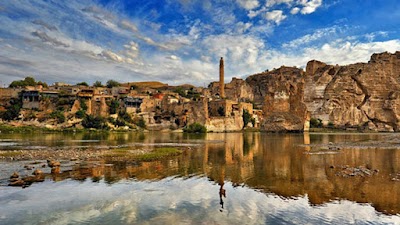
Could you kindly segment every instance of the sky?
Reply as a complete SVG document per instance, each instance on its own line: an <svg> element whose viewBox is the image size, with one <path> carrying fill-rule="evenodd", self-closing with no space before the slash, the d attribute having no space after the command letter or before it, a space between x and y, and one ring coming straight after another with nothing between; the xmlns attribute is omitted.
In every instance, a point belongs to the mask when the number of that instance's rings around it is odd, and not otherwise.
<svg viewBox="0 0 400 225"><path fill-rule="evenodd" d="M345 65L358 62L367 62L372 54L387 51L393 53L400 49L399 23L400 19L400 5L397 0L183 0L10 0L1 0L0 5L0 87L7 86L12 80L20 80L28 76L48 83L63 82L74 84L84 81L91 85L96 81L106 82L111 79L121 82L138 81L160 81L169 85L190 84L198 86L207 86L210 82L218 80L219 59L224 56L225 66L225 82L229 82L233 77L244 78L250 75L282 66L293 66L304 68L309 60L315 59L331 64Z"/></svg>

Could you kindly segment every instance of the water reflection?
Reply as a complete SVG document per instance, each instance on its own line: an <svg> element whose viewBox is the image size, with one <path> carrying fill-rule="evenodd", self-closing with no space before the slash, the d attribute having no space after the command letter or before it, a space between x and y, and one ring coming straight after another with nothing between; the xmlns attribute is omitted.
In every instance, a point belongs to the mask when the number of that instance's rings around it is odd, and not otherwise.
<svg viewBox="0 0 400 225"><path fill-rule="evenodd" d="M393 175L400 173L400 149L392 148L367 147L371 141L384 142L389 137L379 134L275 134L253 133L228 133L208 134L204 136L190 136L182 134L135 134L128 133L95 136L65 137L64 145L74 145L74 140L98 140L98 143L83 142L87 145L122 145L134 142L153 143L197 143L177 158L152 162L140 162L98 161L73 164L56 174L46 173L46 180L60 181L67 180L65 185L71 186L70 180L76 180L89 187L88 180L96 187L102 184L121 187L121 183L127 182L135 188L139 185L152 187L157 186L156 190L165 189L171 196L160 195L151 189L138 194L153 197L158 196L162 202L174 196L179 199L169 200L191 208L190 210L205 210L206 205L199 205L199 199L207 198L207 203L219 207L214 209L224 215L232 212L251 215L252 209L267 210L266 205L276 202L280 204L300 204L298 213L308 210L306 214L326 208L331 208L335 205L346 205L355 208L372 207L376 210L374 222L381 223L388 218L379 214L395 215L400 213L400 182L393 181ZM317 145L326 145L334 143L358 143L363 148L351 147L343 147L334 154L305 154L319 151ZM341 176L339 172L343 167L354 168L361 166L378 172L369 176ZM168 210L168 206L147 205L141 201L136 201L153 212L142 218L142 222L146 221L145 217L154 218L163 210ZM42 145L59 144L53 136L34 140ZM254 197L262 193L269 202L263 204L263 209L253 205L257 202ZM0 198L0 203L6 203L15 197L10 194ZM345 212L339 217L328 221L349 221ZM46 189L46 182L27 188L33 190L37 188L41 190ZM191 196L189 200L183 199L180 192L199 196ZM189 190L179 189L179 182L184 183ZM280 223L290 222L285 220L279 221L275 214L273 221ZM309 219L323 223L323 217ZM313 208L304 209L304 201ZM169 181L177 186L172 191ZM399 222L399 216L389 217ZM357 211L347 216L356 217ZM285 213L294 213L287 207ZM240 221L236 214L234 224ZM207 210L206 215L215 215ZM244 193L248 194L239 197L236 195ZM269 222L267 217L260 221ZM14 140L19 137L5 137ZM57 194L63 194L64 187ZM134 194L135 198L144 198ZM300 222L308 221L304 217ZM101 192L108 190L101 187ZM182 215L176 215L180 220ZM298 200L302 203L293 203ZM340 209L346 211L345 207Z"/></svg>

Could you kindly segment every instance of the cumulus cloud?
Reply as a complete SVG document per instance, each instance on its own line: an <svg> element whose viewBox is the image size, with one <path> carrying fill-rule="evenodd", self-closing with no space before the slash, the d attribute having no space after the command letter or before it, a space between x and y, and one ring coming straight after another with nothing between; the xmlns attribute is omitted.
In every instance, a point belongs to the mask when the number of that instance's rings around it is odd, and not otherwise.
<svg viewBox="0 0 400 225"><path fill-rule="evenodd" d="M293 0L267 0L266 5L267 7L271 7L275 5L283 4L287 4L289 6L295 1Z"/></svg>
<svg viewBox="0 0 400 225"><path fill-rule="evenodd" d="M290 13L294 15L300 12L300 8L296 7L295 7L291 9Z"/></svg>
<svg viewBox="0 0 400 225"><path fill-rule="evenodd" d="M237 3L242 7L247 10L251 10L255 8L259 7L259 5L260 5L258 0L237 0Z"/></svg>
<svg viewBox="0 0 400 225"><path fill-rule="evenodd" d="M275 10L265 13L265 17L268 21L272 21L277 24L279 25L281 21L283 21L287 16L283 14L283 11L281 10Z"/></svg>
<svg viewBox="0 0 400 225"><path fill-rule="evenodd" d="M316 9L322 5L322 0L300 0L299 4L303 6L302 10L301 8L301 13L304 14L310 14L316 11Z"/></svg>

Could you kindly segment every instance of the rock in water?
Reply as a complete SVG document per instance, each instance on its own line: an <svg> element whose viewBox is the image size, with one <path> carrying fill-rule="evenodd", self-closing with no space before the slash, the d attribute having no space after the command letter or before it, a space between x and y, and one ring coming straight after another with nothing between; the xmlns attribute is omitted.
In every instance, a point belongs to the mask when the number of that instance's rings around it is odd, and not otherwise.
<svg viewBox="0 0 400 225"><path fill-rule="evenodd" d="M40 175L44 173L40 170L38 169L37 169L31 174L36 175Z"/></svg>
<svg viewBox="0 0 400 225"><path fill-rule="evenodd" d="M52 168L55 167L60 167L61 163L60 165L60 162L52 160L47 160L48 164L48 166Z"/></svg>
<svg viewBox="0 0 400 225"><path fill-rule="evenodd" d="M17 178L19 177L19 174L16 172L14 172L10 177L10 179Z"/></svg>
<svg viewBox="0 0 400 225"><path fill-rule="evenodd" d="M23 180L19 179L13 182L9 183L9 186L24 186L25 184L25 182Z"/></svg>

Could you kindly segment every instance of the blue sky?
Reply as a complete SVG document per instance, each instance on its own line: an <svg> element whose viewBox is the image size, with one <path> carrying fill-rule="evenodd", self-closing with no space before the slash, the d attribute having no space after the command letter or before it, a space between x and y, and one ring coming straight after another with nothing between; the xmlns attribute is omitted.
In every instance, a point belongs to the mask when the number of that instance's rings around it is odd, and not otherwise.
<svg viewBox="0 0 400 225"><path fill-rule="evenodd" d="M8 85L12 81L31 76L51 84L58 81L74 84L81 81L91 84L98 80L104 83L111 78L120 82L157 80L172 85L188 83L203 86L218 79L218 63L221 56L225 59L225 81L229 82L232 77L243 77L269 69L277 68L282 65L304 67L309 60L315 59L332 64L348 64L368 61L372 53L385 51L394 52L400 49L400 41L398 32L400 17L400 4L395 0L378 1L374 0L148 0L144 1L134 0L71 0L67 1L45 0L12 0L0 2L0 86Z"/></svg>

